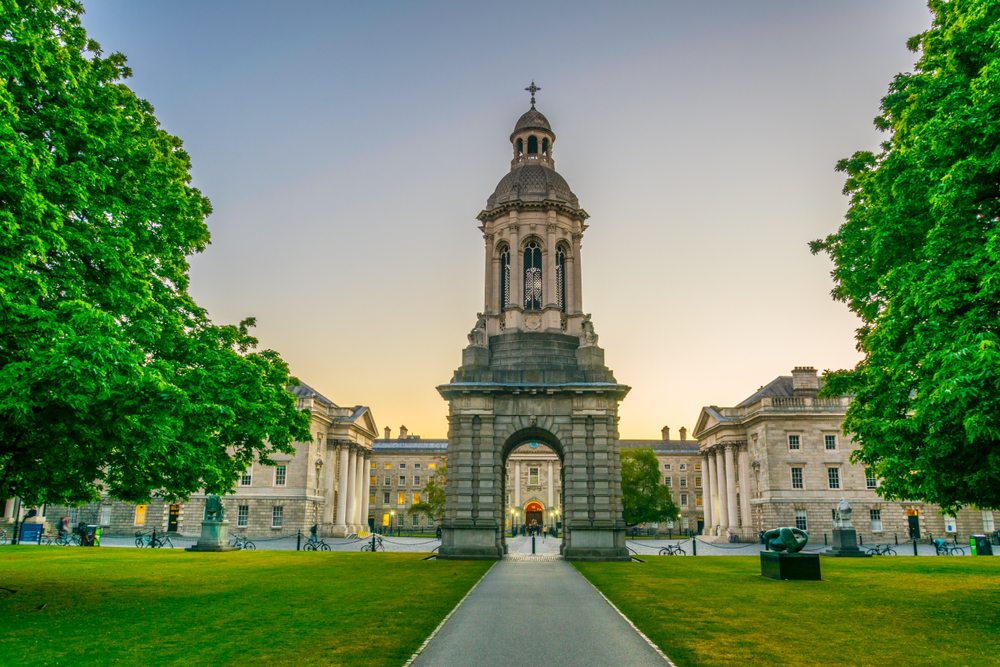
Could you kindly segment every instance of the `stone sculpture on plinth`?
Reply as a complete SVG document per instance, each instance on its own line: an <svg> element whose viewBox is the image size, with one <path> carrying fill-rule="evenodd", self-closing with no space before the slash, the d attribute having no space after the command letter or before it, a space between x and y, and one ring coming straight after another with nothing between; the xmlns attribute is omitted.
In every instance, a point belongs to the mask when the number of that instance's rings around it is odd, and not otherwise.
<svg viewBox="0 0 1000 667"><path fill-rule="evenodd" d="M225 509L221 499L218 495L213 494L206 497L205 517L202 523L201 536L196 544L186 549L188 551L200 551L219 552L237 550L228 544L228 522L224 518Z"/></svg>
<svg viewBox="0 0 1000 667"><path fill-rule="evenodd" d="M767 531L763 537L766 547L771 550L760 553L761 563L761 573L764 577L781 580L821 580L820 572L819 555L798 553L808 544L808 535L806 531L792 527L783 527Z"/></svg>
<svg viewBox="0 0 1000 667"><path fill-rule="evenodd" d="M868 554L863 553L858 546L857 534L851 520L853 510L846 500L842 498L835 511L833 534L833 547L826 551L824 555L843 557L868 557Z"/></svg>

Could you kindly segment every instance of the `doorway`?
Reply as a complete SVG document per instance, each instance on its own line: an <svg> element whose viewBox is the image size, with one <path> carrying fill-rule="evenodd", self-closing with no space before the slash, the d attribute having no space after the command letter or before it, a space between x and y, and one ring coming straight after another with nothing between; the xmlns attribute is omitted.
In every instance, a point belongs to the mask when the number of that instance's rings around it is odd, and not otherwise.
<svg viewBox="0 0 1000 667"><path fill-rule="evenodd" d="M525 524L528 528L535 522L540 530L544 523L544 508L539 502L530 502L525 508Z"/></svg>
<svg viewBox="0 0 1000 667"><path fill-rule="evenodd" d="M920 539L919 513L917 509L908 509L907 513L909 533L911 539Z"/></svg>
<svg viewBox="0 0 1000 667"><path fill-rule="evenodd" d="M172 504L169 509L168 520L168 532L172 532L176 533L178 530L180 504Z"/></svg>

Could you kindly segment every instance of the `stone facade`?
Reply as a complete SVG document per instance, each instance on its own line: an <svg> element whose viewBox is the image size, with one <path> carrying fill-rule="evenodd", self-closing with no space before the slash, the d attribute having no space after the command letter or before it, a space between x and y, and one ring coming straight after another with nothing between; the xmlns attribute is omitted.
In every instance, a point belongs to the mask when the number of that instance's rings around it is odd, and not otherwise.
<svg viewBox="0 0 1000 667"><path fill-rule="evenodd" d="M681 440L669 440L669 428L664 427L662 440L620 440L621 448L650 448L656 454L660 467L663 483L670 486L673 499L680 512L679 518L672 522L659 522L656 526L643 524L639 528L655 530L660 533L698 533L704 521L703 493L705 478L699 447L696 441L686 439L686 429L680 428Z"/></svg>
<svg viewBox="0 0 1000 667"><path fill-rule="evenodd" d="M311 410L313 442L295 444L294 454L273 454L274 467L255 463L223 499L231 533L258 538L290 537L301 531L306 534L316 524L321 535L367 534L368 495L365 483L371 457L371 445L378 433L370 410L363 406L342 408L306 385L289 388L297 396L297 408ZM194 493L188 501L172 504L155 499L146 505L136 505L108 498L79 508L51 507L46 512L51 523L67 515L74 525L80 521L103 526L105 534L125 535L152 530L174 532L186 536L200 536L206 495Z"/></svg>
<svg viewBox="0 0 1000 667"><path fill-rule="evenodd" d="M387 426L386 439L374 440L369 479L370 507L368 520L375 529L383 532L394 528L409 531L434 532L438 523L422 514L415 516L407 512L417 499L425 501L424 490L429 479L445 465L447 453L447 440L424 440L417 436L408 436L405 427L400 428L401 438L390 440Z"/></svg>
<svg viewBox="0 0 1000 667"><path fill-rule="evenodd" d="M812 367L796 367L790 376L780 376L734 407L707 406L702 409L695 432L703 459L702 470L708 469L705 499L707 520L704 534L724 540L732 533L751 540L759 531L781 526L798 526L815 535L832 533L834 509L843 497L853 508L855 529L865 542L904 540L913 536L925 540L935 537L952 538L981 532L993 525L993 513L964 508L955 518L943 517L938 506L916 501L885 501L877 495L878 480L868 476L863 466L850 463L850 454L857 449L850 436L841 432L850 397L818 398L821 381Z"/></svg>

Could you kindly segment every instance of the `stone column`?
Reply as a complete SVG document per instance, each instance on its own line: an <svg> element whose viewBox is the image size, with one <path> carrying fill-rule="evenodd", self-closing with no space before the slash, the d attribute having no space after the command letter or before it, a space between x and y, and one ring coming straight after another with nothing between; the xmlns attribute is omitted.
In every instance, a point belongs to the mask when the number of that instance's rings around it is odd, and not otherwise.
<svg viewBox="0 0 1000 667"><path fill-rule="evenodd" d="M575 258L572 256L566 256L565 261L564 277L566 292L566 303L565 305L567 314L573 314L577 312L575 308Z"/></svg>
<svg viewBox="0 0 1000 667"><path fill-rule="evenodd" d="M339 485L337 498L336 523L335 531L340 536L347 534L347 528L346 524L347 518L347 505L349 482L349 471L351 468L349 461L350 446L344 442L338 448L340 454L339 471Z"/></svg>
<svg viewBox="0 0 1000 667"><path fill-rule="evenodd" d="M14 513L15 499L7 499L4 505L3 518L6 519L11 519Z"/></svg>
<svg viewBox="0 0 1000 667"><path fill-rule="evenodd" d="M727 501L727 507L729 518L729 524L734 529L739 527L737 504L737 494L735 474L735 462L734 457L735 445L730 444L725 446L726 481Z"/></svg>
<svg viewBox="0 0 1000 667"><path fill-rule="evenodd" d="M720 535L725 535L730 523L726 500L727 494L724 453L721 447L716 448L715 454L719 500L718 504Z"/></svg>
<svg viewBox="0 0 1000 667"><path fill-rule="evenodd" d="M739 487L740 503L742 515L742 528L745 530L749 529L752 525L750 510L750 500L751 496L750 485L749 456L748 447L745 442L740 446L739 453Z"/></svg>
<svg viewBox="0 0 1000 667"><path fill-rule="evenodd" d="M348 445L349 451L349 455L347 467L347 481L343 498L345 499L346 511L347 533L357 532L354 527L356 488L357 466L356 445L352 444Z"/></svg>
<svg viewBox="0 0 1000 667"><path fill-rule="evenodd" d="M548 465L548 496L547 494L548 505L547 509L551 511L554 501L553 469L553 462L549 460Z"/></svg>
<svg viewBox="0 0 1000 667"><path fill-rule="evenodd" d="M705 535L710 535L714 533L715 517L714 519L713 499L714 485L712 471L713 466L712 457L706 454L703 459L703 499L705 518Z"/></svg>
<svg viewBox="0 0 1000 667"><path fill-rule="evenodd" d="M519 245L519 225L517 221L517 211L511 211L510 214L511 259L510 257L511 273L511 288L510 305L522 310L524 306L522 285L523 281L523 259Z"/></svg>
<svg viewBox="0 0 1000 667"><path fill-rule="evenodd" d="M547 231L547 249L546 276L545 285L546 293L544 301L545 307L556 307L556 246L555 235L557 227L556 222L556 214L554 210L548 210L546 229Z"/></svg>
<svg viewBox="0 0 1000 667"><path fill-rule="evenodd" d="M582 313L582 278L580 250L581 246L582 233L573 233L572 237L574 261L574 280L575 286L574 295L575 301L574 305L576 313Z"/></svg>
<svg viewBox="0 0 1000 667"><path fill-rule="evenodd" d="M363 461L364 475L362 479L363 482L362 487L361 519L362 529L365 531L369 530L368 519L371 493L370 484L371 469L370 467L371 451L366 449Z"/></svg>
<svg viewBox="0 0 1000 667"><path fill-rule="evenodd" d="M514 471L514 508L519 511L521 510L520 499L520 461L518 460L513 461Z"/></svg>
<svg viewBox="0 0 1000 667"><path fill-rule="evenodd" d="M494 235L484 233L485 247L485 279L484 312L488 313L491 308L491 299L493 291L493 277L492 254Z"/></svg>
<svg viewBox="0 0 1000 667"><path fill-rule="evenodd" d="M335 490L336 450L332 447L328 446L325 456L323 458L324 467L322 471L323 479L324 508L323 519L323 524L334 524L335 514Z"/></svg>
<svg viewBox="0 0 1000 667"><path fill-rule="evenodd" d="M490 249L492 278L490 293L487 304L488 312L500 313L501 309L501 301L500 286L501 282L500 277L500 261L499 256L493 256L493 248Z"/></svg>
<svg viewBox="0 0 1000 667"><path fill-rule="evenodd" d="M362 526L362 521L360 517L363 502L363 498L367 496L367 492L362 493L362 489L368 489L366 471L364 468L365 463L364 452L358 445L356 457L356 469L355 482L353 486L354 492L354 506L353 523L355 527L354 532L358 532Z"/></svg>

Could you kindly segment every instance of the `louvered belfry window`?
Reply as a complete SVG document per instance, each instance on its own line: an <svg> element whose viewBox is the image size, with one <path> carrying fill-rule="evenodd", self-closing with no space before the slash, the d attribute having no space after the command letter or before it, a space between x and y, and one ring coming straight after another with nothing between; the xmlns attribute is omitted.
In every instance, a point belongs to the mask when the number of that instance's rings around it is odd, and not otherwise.
<svg viewBox="0 0 1000 667"><path fill-rule="evenodd" d="M565 293L565 248L559 247L556 254L556 295L557 305L561 312L566 312Z"/></svg>
<svg viewBox="0 0 1000 667"><path fill-rule="evenodd" d="M524 310L541 310L542 306L542 255L540 247L534 240L525 245L524 256Z"/></svg>
<svg viewBox="0 0 1000 667"><path fill-rule="evenodd" d="M500 311L504 313L510 302L510 251L508 246L504 246L500 252Z"/></svg>

